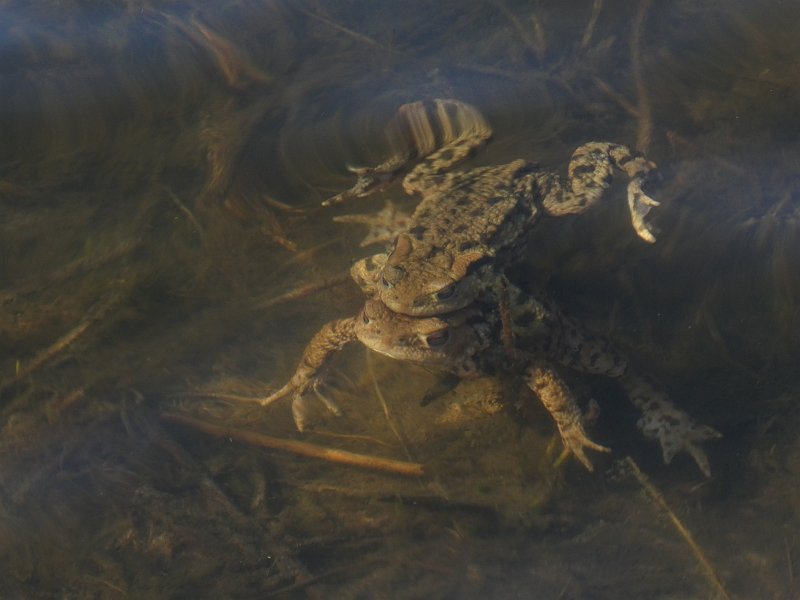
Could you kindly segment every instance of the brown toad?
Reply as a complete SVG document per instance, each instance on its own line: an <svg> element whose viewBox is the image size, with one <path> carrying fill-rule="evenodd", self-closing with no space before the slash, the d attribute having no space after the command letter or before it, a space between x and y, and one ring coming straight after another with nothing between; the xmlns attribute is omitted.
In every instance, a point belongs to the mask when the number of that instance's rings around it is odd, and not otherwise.
<svg viewBox="0 0 800 600"><path fill-rule="evenodd" d="M643 185L655 171L655 165L623 145L601 142L588 142L575 150L569 164L566 184L557 174L545 172L523 159L508 164L447 172L486 143L493 133L481 114L473 107L457 100L436 100L402 105L394 122L408 149L374 168L359 169L356 185L326 202L337 203L349 198L369 195L402 176L405 193L421 195L421 200L410 218L398 213L390 204L385 211L392 223L381 223L384 238L395 240L389 255L377 255L355 264L354 278L393 311L413 316L428 316L449 312L466 306L495 284L497 274L524 245L525 234L543 215L553 217L582 213L598 202L611 183L614 167L628 174L628 205L635 232L648 243L656 240L645 217L658 203L643 192ZM336 220L377 223L373 218L350 215ZM369 260L378 265L377 273L364 264Z"/></svg>
<svg viewBox="0 0 800 600"><path fill-rule="evenodd" d="M397 359L436 367L463 378L502 372L524 375L525 381L555 420L565 446L591 471L593 467L583 451L587 448L602 451L608 450L587 437L578 403L552 364L558 363L584 373L597 374L619 379L632 402L642 413L638 425L644 436L659 441L665 462L669 463L677 451L688 451L704 474L710 475L709 462L699 443L720 436L715 430L697 423L645 378L635 373L628 363L605 339L587 332L549 303L528 296L513 286L505 288L504 310L497 311L493 305L477 302L460 310L435 317L411 317L393 312L377 300L368 300L358 316L328 323L308 344L295 374L283 388L261 402L268 404L287 395L292 395L295 420L301 430L306 417L305 393L312 390L332 410L338 413L338 408L316 389L322 381L322 370L336 351L350 342L359 341L372 350Z"/></svg>

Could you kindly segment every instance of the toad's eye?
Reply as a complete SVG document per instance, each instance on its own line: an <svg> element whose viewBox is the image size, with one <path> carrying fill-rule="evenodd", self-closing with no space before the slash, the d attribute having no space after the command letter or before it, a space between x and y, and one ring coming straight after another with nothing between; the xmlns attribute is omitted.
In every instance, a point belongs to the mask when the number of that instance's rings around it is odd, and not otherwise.
<svg viewBox="0 0 800 600"><path fill-rule="evenodd" d="M428 346L433 348L442 346L447 343L450 337L450 332L446 329L441 331L434 333L426 337L426 342Z"/></svg>
<svg viewBox="0 0 800 600"><path fill-rule="evenodd" d="M438 292L436 294L437 299L441 300L445 300L451 298L455 293L455 284L451 284Z"/></svg>
<svg viewBox="0 0 800 600"><path fill-rule="evenodd" d="M365 311L362 311L361 315L361 319L364 324L366 325L370 323L370 320Z"/></svg>

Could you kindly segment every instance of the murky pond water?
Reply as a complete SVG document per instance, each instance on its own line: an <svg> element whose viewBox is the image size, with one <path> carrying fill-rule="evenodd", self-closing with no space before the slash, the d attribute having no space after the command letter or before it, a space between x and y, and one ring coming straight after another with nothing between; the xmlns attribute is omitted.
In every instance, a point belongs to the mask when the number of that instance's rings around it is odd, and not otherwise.
<svg viewBox="0 0 800 600"><path fill-rule="evenodd" d="M0 453L0 593L3 598L227 597L448 598L796 598L800 592L800 380L796 366L800 357L800 57L800 6L790 2L465 1L447 4L371 2L8 2L0 4ZM621 348L662 385L680 407L724 436L705 444L713 475L705 479L686 453L664 466L658 445L641 437L622 389L609 379L563 372L580 405L600 404L589 434L613 452L593 455L594 473L565 457L552 420L513 377L480 378L434 394L443 378L433 370L384 358L354 344L336 356L323 392L344 410L335 418L314 400L307 432L296 432L288 399L263 407L254 402L288 381L307 342L324 323L357 314L365 297L347 274L353 261L385 248L360 246L365 226L332 221L334 216L380 211L388 198L405 211L416 203L396 184L368 198L324 208L320 202L354 184L347 167L376 165L391 154L384 128L403 103L451 97L478 107L493 128L493 141L460 169L524 158L563 175L572 150L590 140L609 140L634 146L660 165L656 244L645 244L632 232L620 184L591 213L539 222L515 274L531 293L546 293L574 317ZM354 452L372 468L342 464L340 451Z"/></svg>

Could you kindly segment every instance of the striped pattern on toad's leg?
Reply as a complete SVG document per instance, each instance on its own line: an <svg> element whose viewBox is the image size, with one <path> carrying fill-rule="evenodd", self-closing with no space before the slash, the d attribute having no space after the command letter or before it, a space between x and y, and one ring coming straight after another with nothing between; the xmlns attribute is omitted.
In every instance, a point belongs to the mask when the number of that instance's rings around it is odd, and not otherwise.
<svg viewBox="0 0 800 600"><path fill-rule="evenodd" d="M528 385L540 400L556 422L563 443L589 471L593 471L593 466L585 455L584 447L602 452L609 452L609 449L588 439L583 426L583 420L580 409L571 392L565 383L551 366L544 362L537 361L527 368L526 373Z"/></svg>
<svg viewBox="0 0 800 600"><path fill-rule="evenodd" d="M474 107L459 101L450 99L436 99L430 102L417 102L404 105L398 111L398 121L405 125L408 137L418 156L425 157L420 163L413 167L403 181L403 188L407 194L421 193L439 184L439 176L476 153L492 137L492 130L481 113ZM441 179L446 179L447 175L442 175Z"/></svg>
<svg viewBox="0 0 800 600"><path fill-rule="evenodd" d="M483 116L475 107L453 99L437 99L430 101L420 101L402 105L389 127L390 144L397 147L391 157L375 167L350 168L358 177L356 182L350 189L324 201L323 205L337 204L352 198L366 197L385 188L400 177L404 177L403 186L406 193L410 194L434 187L452 177L444 172L473 155L492 137L492 131Z"/></svg>

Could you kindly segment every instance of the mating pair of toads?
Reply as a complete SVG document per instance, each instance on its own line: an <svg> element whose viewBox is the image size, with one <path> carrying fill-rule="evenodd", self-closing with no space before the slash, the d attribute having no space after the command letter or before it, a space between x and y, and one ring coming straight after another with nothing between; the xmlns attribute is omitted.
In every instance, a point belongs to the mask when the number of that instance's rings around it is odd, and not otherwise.
<svg viewBox="0 0 800 600"><path fill-rule="evenodd" d="M666 463L679 451L689 452L705 475L710 475L709 462L700 444L721 434L696 422L628 364L628 360L601 337L591 333L538 294L530 294L512 284L504 274L524 252L528 232L540 219L582 213L598 202L610 185L615 168L628 175L627 198L633 229L647 243L656 240L645 217L658 203L643 192L644 183L655 174L655 164L621 144L590 142L578 147L571 157L566 181L522 159L508 164L455 171L450 170L484 146L492 131L478 110L457 100L437 100L402 105L394 122L406 149L376 167L355 170L358 180L352 188L326 201L326 205L372 194L401 178L404 191L422 198L411 216L399 214L390 204L379 216L338 218L381 226L371 241L380 238L390 242L390 250L358 261L350 272L368 298L358 316L326 323L308 344L294 375L283 388L260 401L264 406L289 395L295 422L302 431L306 420L308 392L313 392L332 412L338 412L336 405L317 390L327 363L345 344L356 341L384 355L441 369L462 378L498 373L519 373L555 420L563 443L590 471L592 466L584 450L609 451L587 437L580 408L554 365L618 379L641 416L637 424L644 436L659 441Z"/></svg>

